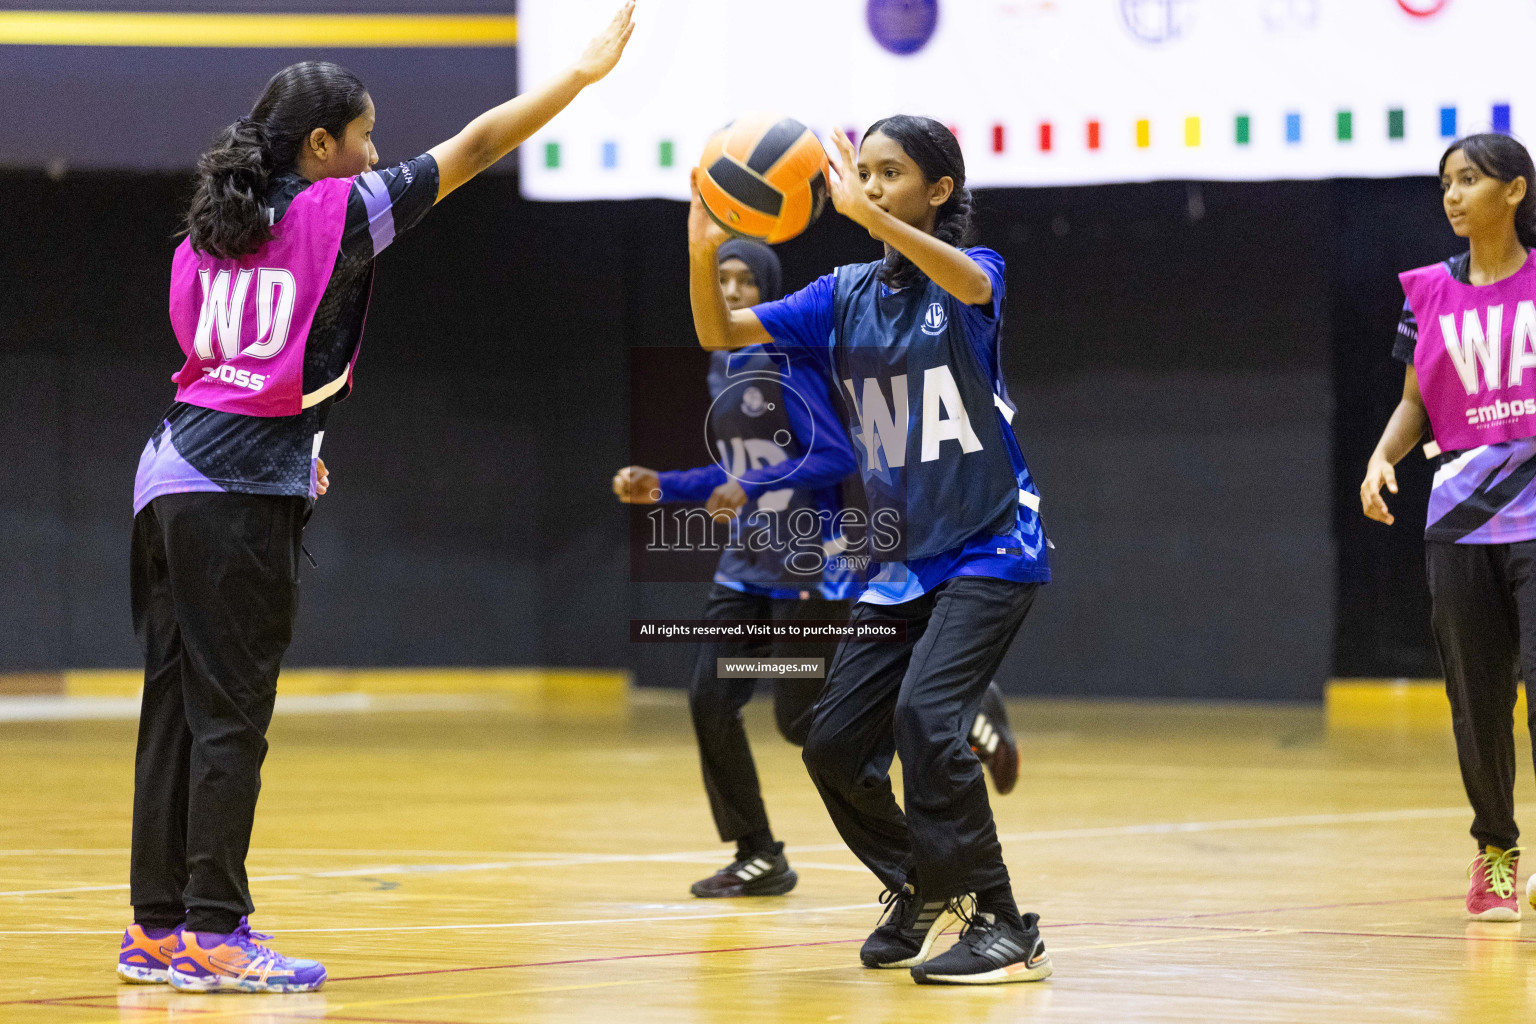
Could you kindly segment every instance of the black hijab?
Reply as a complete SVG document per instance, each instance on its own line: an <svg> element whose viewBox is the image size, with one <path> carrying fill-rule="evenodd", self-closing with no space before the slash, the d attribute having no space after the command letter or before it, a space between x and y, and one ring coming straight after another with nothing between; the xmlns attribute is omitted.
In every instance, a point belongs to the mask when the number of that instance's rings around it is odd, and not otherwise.
<svg viewBox="0 0 1536 1024"><path fill-rule="evenodd" d="M719 247L717 263L722 263L729 259L739 259L751 269L760 293L760 302L774 301L783 298L782 268L776 253L766 244L748 239L732 238Z"/></svg>

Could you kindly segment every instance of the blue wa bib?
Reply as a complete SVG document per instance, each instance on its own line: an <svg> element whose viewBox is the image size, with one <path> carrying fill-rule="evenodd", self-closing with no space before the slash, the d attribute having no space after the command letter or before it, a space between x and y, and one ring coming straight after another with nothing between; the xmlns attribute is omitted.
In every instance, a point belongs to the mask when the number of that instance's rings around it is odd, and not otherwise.
<svg viewBox="0 0 1536 1024"><path fill-rule="evenodd" d="M708 439L718 465L735 479L749 471L772 468L784 485L771 487L746 504L733 524L733 541L722 553L717 572L720 577L739 582L799 591L813 589L838 574L827 573L821 559L810 557L810 549L821 549L832 526L832 516L820 514L824 507L834 515L840 507L836 485L822 492L794 487L792 476L807 456L814 439L795 437L787 404L800 403L803 422L809 422L809 398L800 393L806 387L825 389L824 381L810 374L795 376L792 362L782 353L769 354L756 346L732 352L715 352L711 358L708 385L712 400L708 424Z"/></svg>
<svg viewBox="0 0 1536 1024"><path fill-rule="evenodd" d="M958 547L976 535L1004 535L1014 528L1018 513L1019 489L1005 424L996 404L991 379L976 357L964 329L960 301L929 280L894 293L881 286L878 263L838 267L834 295L834 366L852 416L854 439L868 501L876 558L885 562L927 557Z"/></svg>

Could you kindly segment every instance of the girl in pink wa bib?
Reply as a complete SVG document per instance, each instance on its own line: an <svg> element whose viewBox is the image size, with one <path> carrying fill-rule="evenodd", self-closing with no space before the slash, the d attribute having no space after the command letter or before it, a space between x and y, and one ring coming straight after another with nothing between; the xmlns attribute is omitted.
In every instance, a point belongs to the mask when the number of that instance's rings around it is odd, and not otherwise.
<svg viewBox="0 0 1536 1024"><path fill-rule="evenodd" d="M485 112L455 136L411 161L376 172L375 107L361 80L336 64L304 61L275 74L251 112L224 129L198 163L198 180L172 270L169 317L187 362L174 377L177 397L143 451L135 484L131 577L133 619L147 661L136 758L130 890L135 919L123 937L117 974L132 983L166 983L188 991L311 991L327 977L321 963L282 956L265 945L246 920L253 909L245 867L280 665L293 632L303 523L326 482L319 452L330 407L349 393L373 284L373 260L447 195L512 151L616 65L632 32L630 0L573 65L545 85Z"/></svg>
<svg viewBox="0 0 1536 1024"><path fill-rule="evenodd" d="M1474 815L1471 832L1478 845L1466 905L1469 917L1491 921L1519 921L1517 836L1513 799L1516 761L1513 721L1518 679L1536 680L1536 262L1529 255L1536 242L1536 169L1525 147L1507 135L1479 134L1454 142L1439 162L1444 208L1455 234L1470 241L1468 253L1399 275L1407 297L1393 356L1407 364L1402 398L1371 457L1360 495L1366 516L1389 525L1394 521L1381 491L1398 492L1393 467L1430 431L1426 453L1437 461L1427 518L1426 557L1435 641L1445 673L1462 778Z"/></svg>

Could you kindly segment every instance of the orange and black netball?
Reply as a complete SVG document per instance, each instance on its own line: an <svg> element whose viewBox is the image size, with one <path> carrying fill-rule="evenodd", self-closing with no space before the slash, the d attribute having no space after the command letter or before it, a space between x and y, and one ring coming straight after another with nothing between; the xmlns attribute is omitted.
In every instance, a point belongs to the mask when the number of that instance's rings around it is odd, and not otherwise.
<svg viewBox="0 0 1536 1024"><path fill-rule="evenodd" d="M707 212L723 229L735 235L776 244L798 236L820 215L827 199L828 163L824 148L814 133L799 121L770 114L752 114L736 120L709 139L700 162L699 190Z"/></svg>

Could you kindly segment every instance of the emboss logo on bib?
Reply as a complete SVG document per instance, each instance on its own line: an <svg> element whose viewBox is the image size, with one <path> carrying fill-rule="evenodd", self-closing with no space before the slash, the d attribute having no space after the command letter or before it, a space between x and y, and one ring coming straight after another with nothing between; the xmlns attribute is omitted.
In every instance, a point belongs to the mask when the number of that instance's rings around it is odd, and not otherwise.
<svg viewBox="0 0 1536 1024"><path fill-rule="evenodd" d="M252 373L244 369L236 369L227 363L216 367L207 367L202 370L208 380L227 383L256 392L261 390L264 386L268 375Z"/></svg>
<svg viewBox="0 0 1536 1024"><path fill-rule="evenodd" d="M942 303L934 302L928 307L922 326L923 332L931 336L937 336L943 333L947 326L947 315Z"/></svg>

